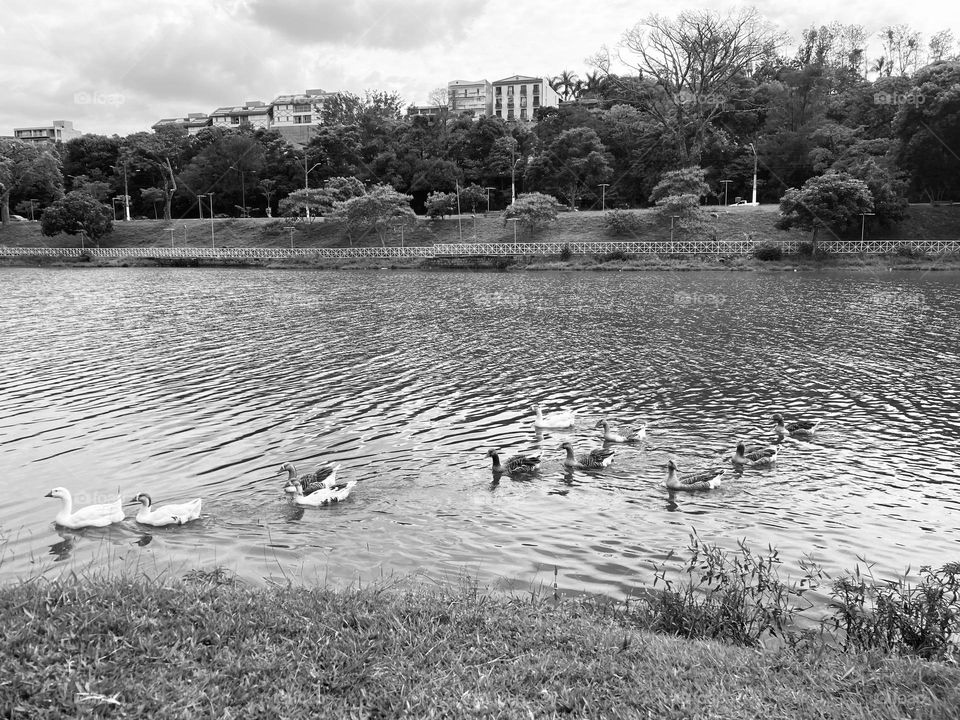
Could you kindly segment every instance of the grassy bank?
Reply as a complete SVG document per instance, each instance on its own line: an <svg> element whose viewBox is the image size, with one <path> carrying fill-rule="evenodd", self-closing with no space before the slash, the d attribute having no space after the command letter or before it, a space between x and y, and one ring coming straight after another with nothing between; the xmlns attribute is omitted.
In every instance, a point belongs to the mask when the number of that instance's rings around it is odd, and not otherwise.
<svg viewBox="0 0 960 720"><path fill-rule="evenodd" d="M95 717L180 718L213 717L471 717L844 718L954 718L960 703L960 671L954 666L867 653L841 654L817 648L764 651L650 634L628 607L607 602L490 595L469 586L451 589L411 582L344 592L289 586L252 590L219 573L160 580L117 578L42 584L38 581L0 590L0 621L4 637L0 663L0 715L12 718Z"/></svg>
<svg viewBox="0 0 960 720"><path fill-rule="evenodd" d="M320 220L292 224L289 220L261 218L241 219L230 218L213 220L213 244L222 247L290 247L292 226L292 244L299 248L342 246L380 246L381 240L373 234L349 239L338 225ZM387 246L416 246L463 242L499 243L515 241L513 223L505 223L500 213L434 220L419 217L414 227L389 233L383 240ZM670 222L652 209L636 211L640 220L634 236L611 235L604 223L605 214L598 211L561 213L556 223L544 227L531 236L521 230L516 237L521 243L533 240L559 243L646 240L667 241L671 238ZM777 205L708 208L703 223L695 229L675 228L675 238L706 237L727 240L741 240L748 237L756 242L808 239L808 233L779 231L773 227L780 211ZM99 241L102 247L149 247L154 246L211 247L211 221L191 218L168 221L145 220L115 223L113 232ZM888 228L867 226L867 238L908 243L918 240L960 240L960 205L912 205L906 220ZM79 236L60 235L47 238L40 233L39 223L20 223L0 226L0 245L31 247L81 247Z"/></svg>

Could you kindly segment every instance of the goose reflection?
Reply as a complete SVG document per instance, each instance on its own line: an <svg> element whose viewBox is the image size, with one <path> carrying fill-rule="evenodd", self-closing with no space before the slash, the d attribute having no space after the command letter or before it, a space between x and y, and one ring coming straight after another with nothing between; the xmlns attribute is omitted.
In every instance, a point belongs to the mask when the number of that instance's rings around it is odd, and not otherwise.
<svg viewBox="0 0 960 720"><path fill-rule="evenodd" d="M76 541L80 534L71 532L63 529L58 529L58 534L61 540L51 545L48 553L53 556L56 562L64 561L70 558Z"/></svg>

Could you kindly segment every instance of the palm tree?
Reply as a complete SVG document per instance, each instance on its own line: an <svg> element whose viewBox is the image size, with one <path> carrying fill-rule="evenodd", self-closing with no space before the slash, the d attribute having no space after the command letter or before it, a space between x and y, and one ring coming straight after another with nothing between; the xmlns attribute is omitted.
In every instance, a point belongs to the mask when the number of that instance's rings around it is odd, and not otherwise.
<svg viewBox="0 0 960 720"><path fill-rule="evenodd" d="M565 70L559 75L549 80L548 83L554 91L561 95L562 100L567 101L572 97L576 97L577 91L577 85L579 81L575 73Z"/></svg>

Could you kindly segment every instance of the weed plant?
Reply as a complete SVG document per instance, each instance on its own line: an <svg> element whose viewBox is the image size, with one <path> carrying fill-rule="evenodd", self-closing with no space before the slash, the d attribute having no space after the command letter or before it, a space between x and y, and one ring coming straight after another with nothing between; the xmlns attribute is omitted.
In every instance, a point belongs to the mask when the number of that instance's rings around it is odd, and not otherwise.
<svg viewBox="0 0 960 720"><path fill-rule="evenodd" d="M663 588L649 600L651 629L688 638L709 638L746 646L760 646L767 636L783 637L790 645L795 642L794 621L797 614L812 606L803 596L821 585L824 574L812 561L802 561L803 577L796 581L782 581L777 570L782 563L776 549L768 547L766 554L754 553L743 540L739 541L737 551L732 553L703 541L693 532L688 547L690 557L674 579L667 566L672 557L655 567L654 587Z"/></svg>
<svg viewBox="0 0 960 720"><path fill-rule="evenodd" d="M828 623L837 634L845 650L879 650L885 653L915 655L927 659L956 658L960 648L960 563L950 563L936 571L927 566L920 569L920 585L910 585L901 578L879 582L874 576L870 564L862 574L858 565L853 573L833 582L832 594L834 611Z"/></svg>

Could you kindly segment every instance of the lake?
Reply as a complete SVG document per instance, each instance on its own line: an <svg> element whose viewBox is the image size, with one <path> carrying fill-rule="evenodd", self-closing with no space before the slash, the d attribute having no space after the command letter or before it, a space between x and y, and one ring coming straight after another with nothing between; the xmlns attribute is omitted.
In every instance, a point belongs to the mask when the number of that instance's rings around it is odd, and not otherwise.
<svg viewBox="0 0 960 720"><path fill-rule="evenodd" d="M878 578L960 559L960 332L960 277L957 273L849 272L754 273L712 272L499 273L184 269L56 269L0 268L0 484L0 581L135 566L154 576L223 567L254 583L291 580L345 586L416 574L440 583L470 577L483 585L523 592L556 584L565 592L599 593L617 599L638 595L673 550L683 558L690 533L733 550L742 539L757 551L778 547L788 576L808 554L834 574L869 562ZM60 503L43 495L62 484L81 505L148 491L158 505L203 497L203 519L182 527L151 529L128 520L107 529L62 530L52 524ZM727 462L738 440L771 441L773 412L824 421L813 439L787 441L775 468L727 475L721 488L701 494L670 494L663 485L668 459L689 470ZM307 473L327 459L341 463L340 478L359 481L348 500L332 507L297 508L284 495L278 467L289 460ZM648 438L636 446L619 446L612 466L598 472L566 471L559 444L567 439L583 450L601 445L599 417L618 425L649 421ZM530 479L494 481L486 450L542 451L542 469ZM548 412L571 408L579 418L572 431L536 431L532 425L534 401Z"/></svg>

